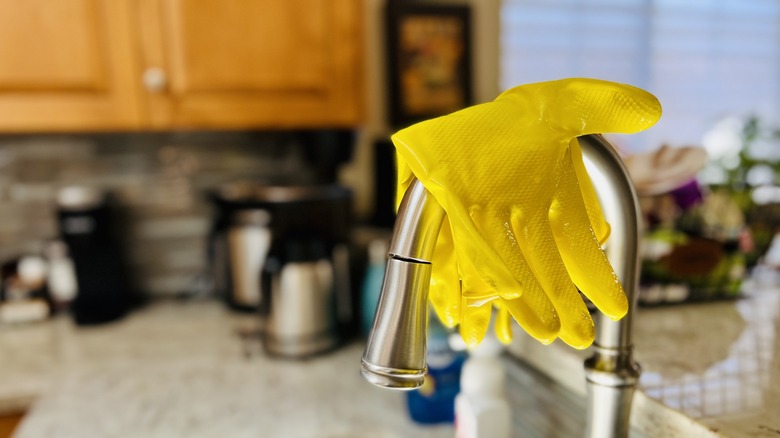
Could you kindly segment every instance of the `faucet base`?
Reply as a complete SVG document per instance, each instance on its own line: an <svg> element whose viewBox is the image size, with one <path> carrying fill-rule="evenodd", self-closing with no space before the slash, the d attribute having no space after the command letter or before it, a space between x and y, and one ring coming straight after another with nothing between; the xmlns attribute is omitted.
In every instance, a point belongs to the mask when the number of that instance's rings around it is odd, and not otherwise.
<svg viewBox="0 0 780 438"><path fill-rule="evenodd" d="M616 387L606 386L587 380L587 403L588 409L586 431L584 437L589 438L627 438L630 426L629 419L633 395L635 390L635 386L624 386Z"/></svg>
<svg viewBox="0 0 780 438"><path fill-rule="evenodd" d="M615 349L605 348L594 344L594 355L585 362L585 369L588 403L588 421L585 437L590 438L623 438L628 437L630 413L633 395L642 369L633 359L632 346Z"/></svg>
<svg viewBox="0 0 780 438"><path fill-rule="evenodd" d="M361 373L366 380L375 385L391 389L406 390L412 390L420 387L423 383L427 368L420 370L402 370L395 368L390 368L377 366L362 360Z"/></svg>

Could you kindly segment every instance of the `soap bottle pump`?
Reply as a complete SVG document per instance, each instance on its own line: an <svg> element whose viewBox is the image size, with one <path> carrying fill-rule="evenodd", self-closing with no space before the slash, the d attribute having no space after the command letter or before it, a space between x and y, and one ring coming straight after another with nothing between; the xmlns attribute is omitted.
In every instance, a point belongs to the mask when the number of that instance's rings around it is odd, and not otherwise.
<svg viewBox="0 0 780 438"><path fill-rule="evenodd" d="M490 332L481 344L469 351L469 357L464 363L461 376L460 391L455 400L455 438L509 438L511 426L511 410L505 396L506 376L504 365L499 357L504 347Z"/></svg>

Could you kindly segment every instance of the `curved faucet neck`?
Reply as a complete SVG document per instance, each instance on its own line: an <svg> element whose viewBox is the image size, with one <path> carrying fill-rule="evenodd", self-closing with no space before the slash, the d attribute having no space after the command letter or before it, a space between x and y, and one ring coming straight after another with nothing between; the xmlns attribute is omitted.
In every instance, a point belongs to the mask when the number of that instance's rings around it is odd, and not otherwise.
<svg viewBox="0 0 780 438"><path fill-rule="evenodd" d="M632 343L632 327L633 315L636 304L640 267L639 252L640 220L641 216L638 199L635 190L622 160L613 147L601 135L590 135L579 138L586 167L597 193L604 215L612 230L605 247L606 254L625 291L629 305L627 316L617 322L599 314L596 326L596 346L613 349L630 347Z"/></svg>

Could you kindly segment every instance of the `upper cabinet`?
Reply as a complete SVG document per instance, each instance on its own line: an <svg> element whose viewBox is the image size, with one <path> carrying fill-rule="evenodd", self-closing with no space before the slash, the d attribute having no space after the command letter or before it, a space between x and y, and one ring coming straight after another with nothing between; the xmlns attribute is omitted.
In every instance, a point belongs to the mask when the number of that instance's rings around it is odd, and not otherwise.
<svg viewBox="0 0 780 438"><path fill-rule="evenodd" d="M23 2L0 0L0 131L139 129L341 127L359 126L363 116L361 0L226 0L222 1L188 0L29 0Z"/></svg>
<svg viewBox="0 0 780 438"><path fill-rule="evenodd" d="M323 124L348 126L359 122L361 106L361 38L359 2L348 0L233 0L227 1L151 0L140 25L144 38L143 51L147 77L163 73L167 85L160 94L149 88L149 107L152 123L156 126L244 126L265 125L314 126Z"/></svg>
<svg viewBox="0 0 780 438"><path fill-rule="evenodd" d="M133 52L127 18L130 13L127 2L110 0L0 0L0 131L70 130L135 127L140 123L138 94L132 87L135 76L135 66L128 54Z"/></svg>

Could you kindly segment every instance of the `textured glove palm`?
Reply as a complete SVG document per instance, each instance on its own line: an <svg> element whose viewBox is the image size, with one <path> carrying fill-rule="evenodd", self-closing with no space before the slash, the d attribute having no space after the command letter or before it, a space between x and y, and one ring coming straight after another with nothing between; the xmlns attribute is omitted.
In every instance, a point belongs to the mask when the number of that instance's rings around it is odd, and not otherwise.
<svg viewBox="0 0 780 438"><path fill-rule="evenodd" d="M662 112L656 97L635 87L592 79L568 79L520 86L504 92L495 101L468 108L449 115L419 123L396 133L392 138L398 152L398 194L402 194L416 176L447 213L432 261L431 301L442 322L450 326L458 325L466 343L479 344L487 329L493 305L499 308L496 329L500 339L507 341L512 337L507 312L530 334L546 344L558 337L575 348L586 348L594 339L593 321L577 290L581 290L603 313L616 320L625 315L628 306L625 294L600 245L610 234L584 166L576 136L594 133L634 133L654 125Z"/></svg>

